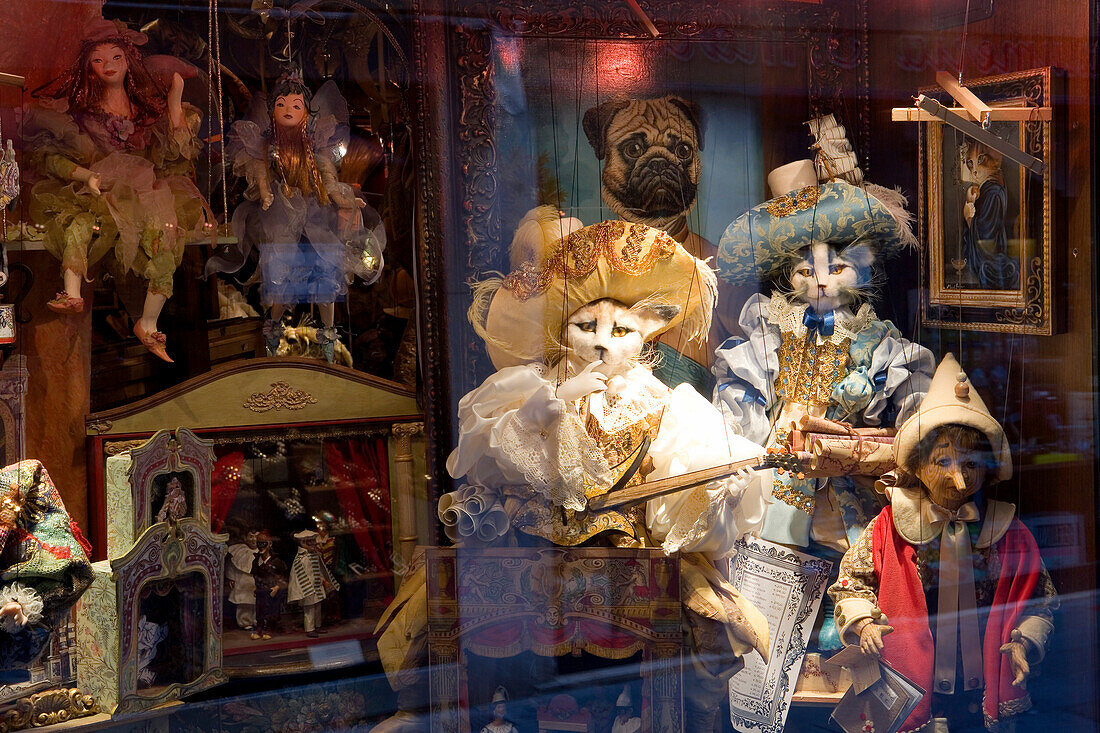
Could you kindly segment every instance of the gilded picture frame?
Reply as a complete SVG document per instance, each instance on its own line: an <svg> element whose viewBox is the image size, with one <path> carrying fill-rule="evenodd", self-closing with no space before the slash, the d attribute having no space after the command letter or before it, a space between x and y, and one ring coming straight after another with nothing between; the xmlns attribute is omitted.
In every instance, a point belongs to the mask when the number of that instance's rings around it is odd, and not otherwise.
<svg viewBox="0 0 1100 733"><path fill-rule="evenodd" d="M1046 163L1043 173L1034 173L946 123L930 122L922 126L919 157L920 167L919 213L924 243L920 295L920 319L925 327L1051 336L1059 331L1061 302L1055 295L1059 280L1058 235L1058 182L1063 173L1059 76L1056 69L1049 67L1002 75L964 80L964 85L991 107L1051 108L1050 120L992 121L986 131ZM955 103L939 87L920 90L950 107Z"/></svg>

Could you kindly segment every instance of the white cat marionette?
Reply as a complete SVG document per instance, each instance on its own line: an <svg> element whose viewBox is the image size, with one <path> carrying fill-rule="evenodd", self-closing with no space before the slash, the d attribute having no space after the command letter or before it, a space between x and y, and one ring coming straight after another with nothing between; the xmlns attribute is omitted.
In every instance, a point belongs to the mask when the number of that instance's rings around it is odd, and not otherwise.
<svg viewBox="0 0 1100 733"><path fill-rule="evenodd" d="M686 383L672 390L655 378L643 354L643 344L677 326L697 338L706 338L717 288L713 271L663 232L641 224L615 221L584 227L519 258L511 275L476 285L470 319L498 370L459 401L457 445L446 463L450 475L500 495L519 543L663 548L668 553L680 552L682 597L689 649L697 663L684 666L687 721L691 730L712 730L730 675L754 649L767 659L769 639L767 620L716 572L713 561L730 553L738 537L759 527L765 501L757 473L748 472L650 500L636 509L589 510L588 501L608 491L630 465L642 465L627 485L662 479L759 455L762 447L726 430L718 410ZM404 588L385 616L378 647L391 681L399 683L410 648L425 630L418 592ZM423 571L405 583L423 582Z"/></svg>
<svg viewBox="0 0 1100 733"><path fill-rule="evenodd" d="M855 186L840 180L818 184L811 161L804 161L802 174L770 177L785 193L750 210L729 225L719 245L718 276L738 284L764 282L772 285L771 295L752 295L739 316L743 336L729 339L716 350L714 399L730 428L754 441L774 446L787 443L790 426L804 416L822 417L860 427L894 427L913 413L927 390L935 364L931 351L902 337L893 323L878 318L870 304L883 258L915 243L901 193L869 184ZM871 488L874 479L851 475L825 479L787 475L773 477L770 502L761 535L768 540L811 549L812 554L837 559L881 508L881 498ZM833 628L828 624L818 639L821 648L840 648Z"/></svg>

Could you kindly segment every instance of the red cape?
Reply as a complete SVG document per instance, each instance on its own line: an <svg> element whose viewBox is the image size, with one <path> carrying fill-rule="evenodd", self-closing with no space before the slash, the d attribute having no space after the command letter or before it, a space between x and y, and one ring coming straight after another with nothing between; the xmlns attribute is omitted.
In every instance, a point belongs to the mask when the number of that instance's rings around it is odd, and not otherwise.
<svg viewBox="0 0 1100 733"><path fill-rule="evenodd" d="M915 560L916 548L905 540L894 527L892 507L888 506L879 514L873 530L873 561L879 581L879 607L895 630L884 641L883 660L928 692L903 725L903 730L913 730L926 724L931 716L931 692L933 688L934 643L929 624L929 615ZM1001 718L1000 711L1010 702L1011 715L1030 708L1030 700L1025 690L1012 686L1013 673L1007 658L998 649L1008 641L1038 583L1042 566L1039 551L1031 533L1015 517L1005 535L994 544L1001 564L993 601L983 636L983 668L985 679L983 710L987 725Z"/></svg>

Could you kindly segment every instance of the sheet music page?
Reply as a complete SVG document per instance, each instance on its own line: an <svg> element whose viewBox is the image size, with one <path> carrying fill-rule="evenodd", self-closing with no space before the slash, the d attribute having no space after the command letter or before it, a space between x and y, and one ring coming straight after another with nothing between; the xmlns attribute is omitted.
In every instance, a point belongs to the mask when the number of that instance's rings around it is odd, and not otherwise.
<svg viewBox="0 0 1100 733"><path fill-rule="evenodd" d="M774 733L782 731L810 633L825 591L832 563L753 537L745 537L737 543L736 553L730 560L731 583L767 618L769 626L769 661L766 666L757 654L745 656L745 667L733 676L729 685L731 721L735 730Z"/></svg>

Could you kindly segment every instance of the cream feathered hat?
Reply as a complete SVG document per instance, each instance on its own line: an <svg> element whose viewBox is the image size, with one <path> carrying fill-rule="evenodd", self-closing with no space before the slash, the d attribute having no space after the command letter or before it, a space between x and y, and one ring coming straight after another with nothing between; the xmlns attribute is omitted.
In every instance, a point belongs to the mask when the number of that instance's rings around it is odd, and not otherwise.
<svg viewBox="0 0 1100 733"><path fill-rule="evenodd" d="M1010 449L1001 424L994 418L951 352L947 353L936 370L929 389L918 410L899 429L894 440L894 456L899 469L906 469L919 444L933 429L950 424L964 425L979 430L989 441L997 466L992 478L996 481L1004 481L1012 477L1012 459Z"/></svg>
<svg viewBox="0 0 1100 733"><path fill-rule="evenodd" d="M618 221L607 221L576 230L564 237L546 243L545 256L524 257L524 262L506 277L489 279L474 285L474 299L467 315L476 332L484 339L491 360L497 369L533 362L556 363L564 353L561 337L564 322L575 310L591 302L609 297L631 307L639 304L677 306L677 314L650 338L685 323L688 338L706 338L717 294L717 279L711 267L694 257L665 232L641 224Z"/></svg>

